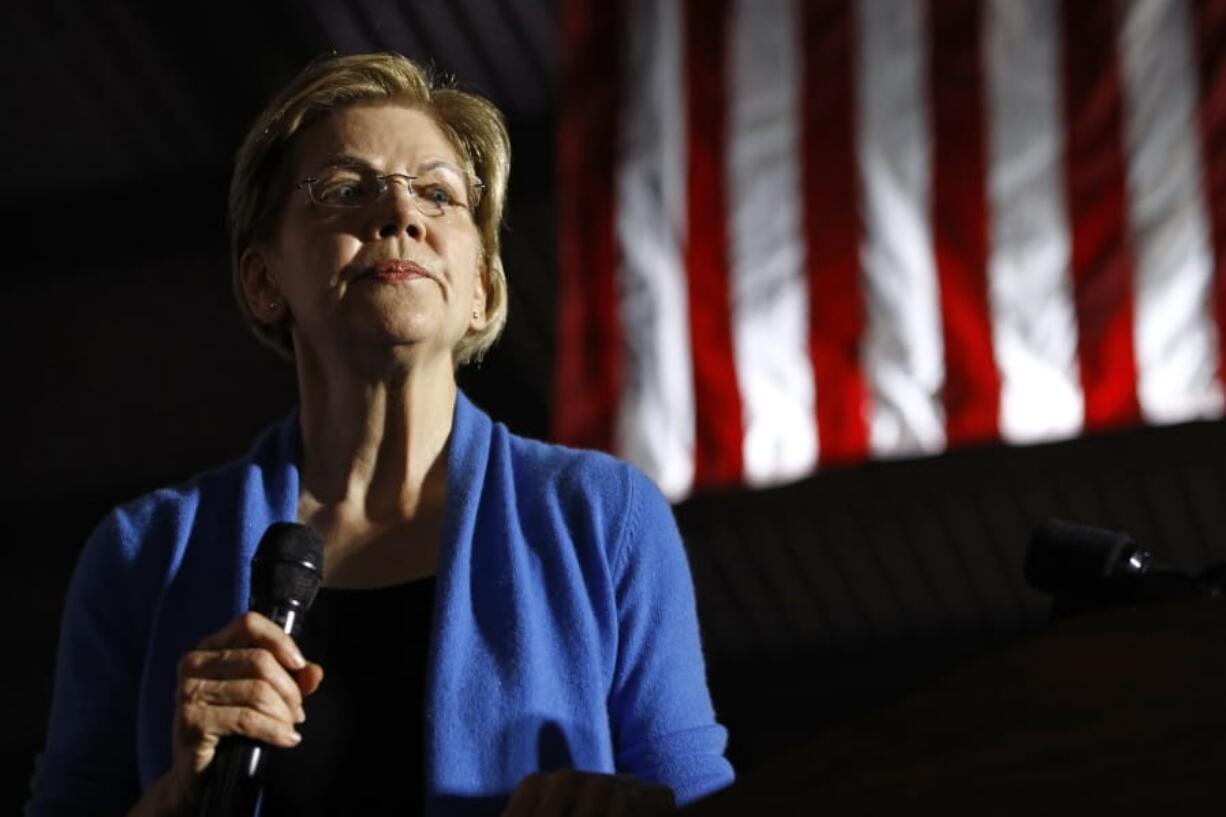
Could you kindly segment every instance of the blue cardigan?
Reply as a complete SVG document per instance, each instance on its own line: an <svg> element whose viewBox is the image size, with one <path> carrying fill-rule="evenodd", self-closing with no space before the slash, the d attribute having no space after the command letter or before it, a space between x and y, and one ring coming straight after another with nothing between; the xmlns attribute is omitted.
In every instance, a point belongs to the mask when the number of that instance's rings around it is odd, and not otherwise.
<svg viewBox="0 0 1226 817"><path fill-rule="evenodd" d="M607 456L526 440L496 423L459 394L448 454L447 503L424 702L427 814L496 814L524 774L561 767L623 773L671 786L682 804L730 784L734 773L723 755L727 732L715 722L705 678L690 573L670 508L653 484L634 468ZM177 660L248 607L248 561L270 522L296 519L301 448L298 420L293 416L266 432L247 457L174 488L156 492L112 511L87 542L70 586L62 630L48 739L39 761L27 815L122 814L170 764Z"/></svg>

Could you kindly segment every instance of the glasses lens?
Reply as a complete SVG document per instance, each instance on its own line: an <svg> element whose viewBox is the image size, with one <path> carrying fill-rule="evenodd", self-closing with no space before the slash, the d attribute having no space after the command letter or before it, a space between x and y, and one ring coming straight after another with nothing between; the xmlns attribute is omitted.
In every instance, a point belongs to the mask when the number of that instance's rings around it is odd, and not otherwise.
<svg viewBox="0 0 1226 817"><path fill-rule="evenodd" d="M414 199L422 213L432 216L440 216L450 208L466 206L466 197L462 181L446 171L432 171L416 177L413 183Z"/></svg>
<svg viewBox="0 0 1226 817"><path fill-rule="evenodd" d="M354 168L330 168L322 173L310 186L310 191L316 203L331 207L359 207L371 203L379 197L380 185L374 174L365 172Z"/></svg>
<svg viewBox="0 0 1226 817"><path fill-rule="evenodd" d="M420 212L431 217L438 217L458 208L470 208L468 187L462 175L447 168L439 168L414 176L400 174L380 175L367 167L328 167L306 183L313 202L322 206L348 208L364 207L378 200L392 184L399 182L411 187L411 198Z"/></svg>

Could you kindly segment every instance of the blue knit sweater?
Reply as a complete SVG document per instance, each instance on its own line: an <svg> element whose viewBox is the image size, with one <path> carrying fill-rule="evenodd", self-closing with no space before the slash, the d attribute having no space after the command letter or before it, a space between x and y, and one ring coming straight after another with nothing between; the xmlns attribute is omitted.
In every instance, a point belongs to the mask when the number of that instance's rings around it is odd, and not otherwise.
<svg viewBox="0 0 1226 817"><path fill-rule="evenodd" d="M493 421L459 394L448 455L447 503L424 702L427 814L496 814L516 784L531 771L564 767L631 774L672 787L682 804L730 784L733 771L723 756L726 731L715 722L704 674L690 573L670 509L654 485L632 467L606 456L525 440ZM177 660L201 640L247 609L249 560L269 523L295 519L299 492L300 432L294 415L265 434L246 458L174 488L156 492L113 511L88 540L72 580L62 630L48 741L38 765L27 815L122 814L170 764Z"/></svg>

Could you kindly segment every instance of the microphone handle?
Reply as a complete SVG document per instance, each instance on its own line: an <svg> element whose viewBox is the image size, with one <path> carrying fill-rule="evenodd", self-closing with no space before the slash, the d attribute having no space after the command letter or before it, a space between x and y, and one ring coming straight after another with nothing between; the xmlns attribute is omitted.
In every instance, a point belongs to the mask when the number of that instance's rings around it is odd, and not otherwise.
<svg viewBox="0 0 1226 817"><path fill-rule="evenodd" d="M207 778L200 805L199 817L255 817L262 796L263 776L263 761L267 745L260 741L240 736L229 736L221 740L207 774ZM264 614L291 636L297 633L300 618L296 607L276 606L264 610L258 598L253 600L251 609Z"/></svg>

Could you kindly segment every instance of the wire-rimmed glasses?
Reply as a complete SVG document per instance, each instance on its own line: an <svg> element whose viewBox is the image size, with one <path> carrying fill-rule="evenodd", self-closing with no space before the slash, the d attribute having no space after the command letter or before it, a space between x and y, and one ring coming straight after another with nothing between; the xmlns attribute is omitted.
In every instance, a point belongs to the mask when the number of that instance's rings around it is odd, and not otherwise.
<svg viewBox="0 0 1226 817"><path fill-rule="evenodd" d="M476 206L476 198L484 187L480 180L467 177L445 165L433 166L413 174L396 173L382 174L369 167L347 164L340 164L326 167L314 175L301 180L295 187L306 190L312 203L329 208L361 208L377 202L388 190L393 179L403 182L410 197L419 212L429 217L441 217L456 208L469 209Z"/></svg>

